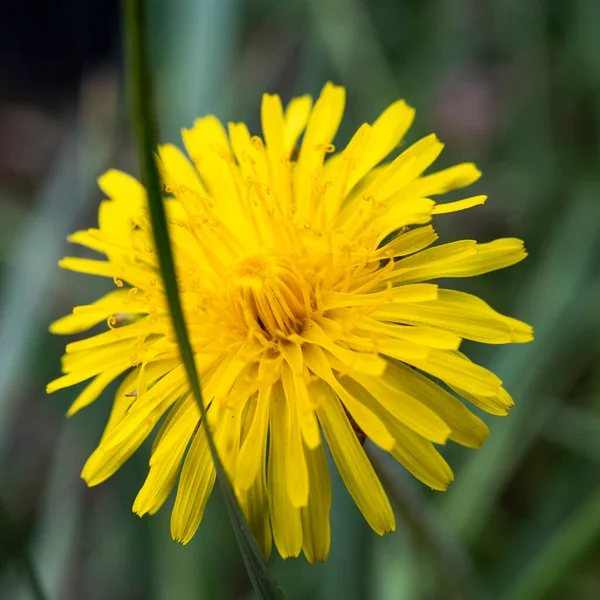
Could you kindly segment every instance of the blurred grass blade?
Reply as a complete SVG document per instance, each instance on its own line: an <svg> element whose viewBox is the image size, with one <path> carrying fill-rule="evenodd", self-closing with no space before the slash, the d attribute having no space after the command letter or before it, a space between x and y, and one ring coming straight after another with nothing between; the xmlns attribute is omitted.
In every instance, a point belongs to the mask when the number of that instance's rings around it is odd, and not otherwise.
<svg viewBox="0 0 600 600"><path fill-rule="evenodd" d="M27 550L25 546L25 541L18 531L7 509L0 498L0 557L3 553L8 557L13 557L22 571L24 580L27 582L32 597L36 600L47 600L47 597L41 585L40 579Z"/></svg>
<svg viewBox="0 0 600 600"><path fill-rule="evenodd" d="M342 598L346 600L360 600L369 597L370 587L369 543L370 539L370 531L356 507L337 471L335 463L328 452L328 467L331 474L332 496L332 505L336 509L331 511L331 537L337 542L332 545L326 565L327 569L317 594L305 596L313 600L330 600L334 598Z"/></svg>
<svg viewBox="0 0 600 600"><path fill-rule="evenodd" d="M418 490L411 476L401 477L392 472L387 460L382 460L381 454L370 451L369 457L395 510L409 530L421 552L421 556L426 558L432 568L439 590L444 590L444 599L463 600L470 598L480 600L490 597L476 575L465 547L457 540L452 540L446 533L442 525L436 517L435 507L427 507L423 497L419 497Z"/></svg>
<svg viewBox="0 0 600 600"><path fill-rule="evenodd" d="M32 351L46 332L53 306L48 299L57 281L55 271L56 263L63 254L66 236L71 231L91 200L97 174L104 167L111 148L103 134L109 126L97 133L91 131L90 123L84 121L69 129L56 159L36 196L35 208L22 226L6 259L6 265L2 272L0 302L0 346L2 350L0 365L0 457L5 455L16 408L16 398L21 386L29 380Z"/></svg>
<svg viewBox="0 0 600 600"><path fill-rule="evenodd" d="M72 567L72 551L81 532L83 509L84 489L79 483L78 455L74 450L77 446L77 440L72 430L64 426L58 439L48 478L44 486L41 508L38 514L35 531L32 536L31 550L30 554L33 562L39 566L39 576L41 584L51 598L61 598ZM24 588L21 593L13 595L13 600L30 600L31 596Z"/></svg>
<svg viewBox="0 0 600 600"><path fill-rule="evenodd" d="M464 541L473 542L482 531L504 488L530 446L545 426L544 420L551 417L548 405L542 411L532 400L551 394L561 396L561 387L571 385L578 372L586 363L578 358L572 368L565 367L581 333L578 328L579 320L587 313L588 293L597 304L595 289L590 288L589 277L596 255L596 238L597 222L593 217L596 213L598 189L594 183L583 182L575 191L568 207L548 236L546 246L539 256L535 275L523 292L515 314L534 325L536 336L535 342L519 348L506 348L498 351L495 359L485 366L501 377L507 389L514 392L515 405L507 419L494 422L492 435L459 473L452 487L443 498L441 510L444 519ZM558 360L562 361L564 372L572 377L556 382L547 376L551 368ZM560 345L552 342L558 339L562 340Z"/></svg>
<svg viewBox="0 0 600 600"><path fill-rule="evenodd" d="M157 147L157 139L154 122L152 94L147 53L145 20L143 0L124 0L124 32L127 49L132 115L137 132L138 151L143 179L148 195L148 201L154 239L173 325L176 334L182 360L185 366L191 389L198 403L202 418L206 424L206 414L196 370L193 351L188 336L177 287L176 275L161 192L159 176L154 154ZM207 439L222 492L243 559L254 587L260 598L284 598L269 570L246 523L219 458L209 427L206 427Z"/></svg>
<svg viewBox="0 0 600 600"><path fill-rule="evenodd" d="M225 89L230 85L229 68L238 59L235 55L238 25L241 14L237 0L180 0L168 3L163 0L160 4L160 10L149 10L150 53L157 58L152 68L156 70L155 100L162 141L176 142L179 138L182 125L190 126L198 116L211 112L214 108L213 99L219 98L217 117L226 118L232 113L231 104L223 101ZM177 90L177 102L173 103L173 90Z"/></svg>
<svg viewBox="0 0 600 600"><path fill-rule="evenodd" d="M600 462L600 445L598 441L600 437L600 417L595 415L593 411L564 403L559 404L543 434L546 439L562 446L580 456L596 462ZM596 296L596 308L600 303L600 285L599 292Z"/></svg>
<svg viewBox="0 0 600 600"><path fill-rule="evenodd" d="M550 593L560 584L569 571L596 543L600 538L600 487L597 487L581 505L554 534L545 547L534 558L515 583L501 596L501 600L538 600L549 597Z"/></svg>
<svg viewBox="0 0 600 600"><path fill-rule="evenodd" d="M340 79L350 86L354 82L361 82L353 87L352 93L364 110L370 110L379 105L382 98L392 101L401 97L396 75L388 64L377 30L373 23L366 3L355 0L308 0L307 7L315 28L330 56L332 63L339 73ZM339 15L345 15L342 20Z"/></svg>

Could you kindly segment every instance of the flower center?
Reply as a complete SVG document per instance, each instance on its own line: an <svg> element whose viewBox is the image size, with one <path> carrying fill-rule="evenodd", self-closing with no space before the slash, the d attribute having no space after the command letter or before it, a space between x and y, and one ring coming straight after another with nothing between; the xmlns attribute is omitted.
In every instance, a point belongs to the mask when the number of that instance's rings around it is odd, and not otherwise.
<svg viewBox="0 0 600 600"><path fill-rule="evenodd" d="M300 265L290 259L265 255L260 255L244 259L233 268L227 295L230 305L237 316L252 333L269 342L274 342L300 332L315 308L315 296L313 287L309 282Z"/></svg>

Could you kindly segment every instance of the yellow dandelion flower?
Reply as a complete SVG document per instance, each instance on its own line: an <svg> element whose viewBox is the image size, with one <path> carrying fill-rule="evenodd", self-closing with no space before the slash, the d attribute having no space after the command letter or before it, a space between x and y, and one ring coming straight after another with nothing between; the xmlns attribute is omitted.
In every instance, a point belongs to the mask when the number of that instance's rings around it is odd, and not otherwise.
<svg viewBox="0 0 600 600"><path fill-rule="evenodd" d="M477 297L424 282L441 278L474 276L515 264L527 256L521 240L508 238L481 244L469 239L430 247L438 239L430 223L433 216L483 204L484 195L439 205L432 197L472 184L481 174L471 162L424 175L444 147L434 134L421 139L388 162L382 162L399 145L414 118L414 110L401 100L389 106L372 125L362 124L343 151L336 153L332 143L344 111L345 89L328 83L314 105L308 96L296 98L284 109L278 95L262 97L262 137L252 137L244 123L230 123L227 132L214 116L201 118L181 134L190 159L170 143L158 150L181 298L207 406L207 419L240 505L265 556L273 541L283 558L304 553L310 562L324 560L329 552L331 490L324 448L325 442L351 495L370 526L380 535L395 528L394 516L385 493L361 445L365 437L389 453L431 489L445 490L454 474L433 445L450 441L478 448L490 432L484 422L468 410L457 396L494 415L505 415L513 402L496 375L472 362L458 350L462 339L497 344L531 341L532 327L499 313ZM49 392L90 380L69 409L69 416L95 400L109 383L124 373L105 432L81 474L90 487L110 477L136 450L164 416L153 442L148 476L132 507L138 515L156 513L176 485L177 493L171 520L172 537L186 544L196 532L216 477L199 411L189 387L173 333L150 228L144 187L129 175L111 169L98 182L108 199L100 204L98 228L75 233L68 239L106 255L107 261L67 257L59 265L74 271L113 278L117 289L89 305L78 307L50 327L54 333L73 334L107 321L107 330L67 345L62 364L64 375L47 385Z"/></svg>

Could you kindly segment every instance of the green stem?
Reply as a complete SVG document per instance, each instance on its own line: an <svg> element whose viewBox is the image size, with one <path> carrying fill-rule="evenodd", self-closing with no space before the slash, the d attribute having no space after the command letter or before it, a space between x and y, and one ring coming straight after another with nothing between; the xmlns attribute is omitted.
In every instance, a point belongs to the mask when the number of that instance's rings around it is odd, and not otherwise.
<svg viewBox="0 0 600 600"><path fill-rule="evenodd" d="M154 239L170 313L182 361L185 366L189 384L199 407L202 419L205 424L206 436L222 493L243 559L253 585L260 598L282 599L283 595L270 572L246 523L227 476L222 466L206 417L206 410L196 369L193 350L190 342L179 296L172 250L162 196L159 173L155 157L157 142L152 85L148 58L146 34L145 4L143 0L124 0L124 34L127 51L129 86L132 120L135 126L142 177L146 189Z"/></svg>

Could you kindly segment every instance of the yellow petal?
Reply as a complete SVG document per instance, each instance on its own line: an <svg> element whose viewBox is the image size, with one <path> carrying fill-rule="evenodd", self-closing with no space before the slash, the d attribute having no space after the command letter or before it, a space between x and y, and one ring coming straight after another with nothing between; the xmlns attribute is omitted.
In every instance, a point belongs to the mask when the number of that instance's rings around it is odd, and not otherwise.
<svg viewBox="0 0 600 600"><path fill-rule="evenodd" d="M371 127L364 123L356 132L342 152L334 155L326 161L322 169L321 182L326 188L326 218L322 220L322 226L335 221L351 186L351 180L356 167L357 158L362 154L371 137Z"/></svg>
<svg viewBox="0 0 600 600"><path fill-rule="evenodd" d="M291 195L289 168L286 161L289 157L289 152L285 145L285 130L283 108L279 96L275 95L263 94L261 113L262 127L265 140L267 153L271 170L271 180L276 195L280 202L286 209L286 214L290 214L291 208L290 193Z"/></svg>
<svg viewBox="0 0 600 600"><path fill-rule="evenodd" d="M385 450L390 450L394 445L395 441L382 421L367 407L361 403L341 385L334 375L327 361L323 352L318 348L307 349L307 365L313 372L330 386L340 398L348 412L364 433L378 445Z"/></svg>
<svg viewBox="0 0 600 600"><path fill-rule="evenodd" d="M506 416L514 403L512 399L503 387L495 394L490 396L468 392L457 386L449 386L460 395L482 410L491 414L498 416Z"/></svg>
<svg viewBox="0 0 600 600"><path fill-rule="evenodd" d="M164 144L159 146L158 152L160 161L161 173L164 182L167 187L173 189L176 194L180 187L184 187L194 192L205 195L206 191L199 178L198 173L181 150L172 144Z"/></svg>
<svg viewBox="0 0 600 600"><path fill-rule="evenodd" d="M133 177L121 171L110 169L98 179L99 186L111 201L102 202L99 212L99 229L106 235L112 239L121 241L128 240L132 229L132 223L138 220L142 211L147 208L147 198L145 189L142 184Z"/></svg>
<svg viewBox="0 0 600 600"><path fill-rule="evenodd" d="M318 382L313 384L314 392L320 399L317 409L317 413L335 463L345 484L361 512L369 524L379 535L395 530L395 522L394 515L386 495L374 470L359 442L338 399L327 385Z"/></svg>
<svg viewBox="0 0 600 600"><path fill-rule="evenodd" d="M476 206L484 204L488 197L484 195L479 195L456 201L443 204L439 204L435 206L432 212L435 215L461 211Z"/></svg>
<svg viewBox="0 0 600 600"><path fill-rule="evenodd" d="M114 428L122 419L128 409L136 398L135 392L136 382L138 378L140 366L131 370L123 379L119 385L115 394L111 411L101 439L101 443L111 432Z"/></svg>
<svg viewBox="0 0 600 600"><path fill-rule="evenodd" d="M421 139L409 147L384 169L379 176L365 192L365 194L372 196L381 202L386 201L398 194L398 200L416 197L415 195L409 196L403 192L407 185L420 175L434 162L443 149L443 145L433 133Z"/></svg>
<svg viewBox="0 0 600 600"><path fill-rule="evenodd" d="M92 319L96 319L94 324L98 323L111 315L119 313L130 314L139 314L148 312L148 306L142 299L138 298L138 293L130 288L125 288L112 291L91 304L87 305L78 306L73 309L73 316ZM78 331L64 331L67 333L75 333ZM61 321L69 317L64 317ZM54 332L53 325L51 330Z"/></svg>
<svg viewBox="0 0 600 600"><path fill-rule="evenodd" d="M260 203L268 199L273 202L269 209L280 214L280 207L278 203L282 198L279 194L283 194L284 188L275 189L275 195L269 185L273 168L268 159L268 154L261 139L257 137L251 137L246 125L242 123L229 123L229 132L231 145L238 163L243 189L240 189L240 198L245 200L236 208L236 213L228 212L224 217L226 223L230 226L235 221L232 230L239 232L239 227L243 225L246 229L244 236L238 240L248 244L248 237L252 238L253 244L257 244L256 250L260 249L260 236L264 235L269 239L272 232L272 224L262 211L257 211L248 206L249 202ZM289 187L289 166L284 168L280 159L281 171L278 175L288 177L287 183ZM255 238L256 230L260 228L260 235ZM283 199L288 201L289 192ZM282 179L281 185L285 184Z"/></svg>
<svg viewBox="0 0 600 600"><path fill-rule="evenodd" d="M185 147L211 196L215 202L215 211L231 227L235 227L235 234L243 234L237 228L238 221L226 218L228 214L240 213L241 203L238 185L235 178L236 172L235 163L231 152L228 138L220 121L213 116L209 116L195 120L193 129L182 129L182 135Z"/></svg>
<svg viewBox="0 0 600 600"><path fill-rule="evenodd" d="M297 219L308 221L310 217L311 190L315 179L315 175L322 166L326 148L332 141L336 133L343 114L345 102L345 89L327 82L310 115L294 172L294 193L297 209Z"/></svg>
<svg viewBox="0 0 600 600"><path fill-rule="evenodd" d="M247 366L246 362L239 359L235 356L230 355L221 360L215 368L211 372L211 376L203 382L203 396L207 402L216 397L222 398L228 395L243 369Z"/></svg>
<svg viewBox="0 0 600 600"><path fill-rule="evenodd" d="M439 415L417 399L405 393L402 388L388 385L384 375L382 379L355 374L350 374L352 378L368 391L369 395L359 394L360 389L350 381L343 380L344 385L358 398L362 399L366 407L376 412L375 401L388 411L391 415L426 439L441 444L445 443L451 433L451 429L448 425ZM396 444L398 440L394 438L394 443L386 450L391 450ZM373 401L369 401L371 397Z"/></svg>
<svg viewBox="0 0 600 600"><path fill-rule="evenodd" d="M426 360L429 355L430 349L421 345L416 344L406 340L400 339L383 338L377 340L377 351L381 354L405 361L414 360Z"/></svg>
<svg viewBox="0 0 600 600"><path fill-rule="evenodd" d="M280 343L279 347L281 354L295 375L302 376L304 369L304 365L301 347L298 343L284 341Z"/></svg>
<svg viewBox="0 0 600 600"><path fill-rule="evenodd" d="M197 402L192 394L188 394L177 401L166 417L154 439L149 464L152 466L166 460L167 456L174 452L174 449L182 438L189 437L194 430L200 423L200 411ZM189 430L190 425L193 428ZM186 433L190 431L189 435Z"/></svg>
<svg viewBox="0 0 600 600"><path fill-rule="evenodd" d="M385 421L397 442L390 452L408 471L433 489L442 491L447 489L448 485L453 479L453 474L447 463L436 450L432 443L398 420L382 406L378 406L374 398L365 389L350 381L353 393L362 401L376 410L381 419Z"/></svg>
<svg viewBox="0 0 600 600"><path fill-rule="evenodd" d="M101 253L107 254L107 248L111 248L112 242L105 237L98 229L89 229L85 230L77 231L67 236L67 240L71 243L75 243ZM133 247L129 246L121 247L121 249L127 252L134 252Z"/></svg>
<svg viewBox="0 0 600 600"><path fill-rule="evenodd" d="M399 362L391 362L386 369L384 380L416 399L436 413L451 428L450 439L465 446L476 448L480 446L489 435L489 430L486 424L478 417L468 410L464 404L430 379L422 375L415 370Z"/></svg>
<svg viewBox="0 0 600 600"><path fill-rule="evenodd" d="M121 171L114 169L110 169L101 176L98 180L98 184L102 191L111 199L118 203L125 210L128 206L132 209L137 210L146 203L146 190L140 182L130 175Z"/></svg>
<svg viewBox="0 0 600 600"><path fill-rule="evenodd" d="M454 478L451 468L431 443L400 423L395 422L392 427L398 440L397 445L392 449L391 453L397 461L401 463L412 475L434 490L445 491Z"/></svg>
<svg viewBox="0 0 600 600"><path fill-rule="evenodd" d="M151 464L148 475L133 504L133 512L137 513L140 517L147 513L152 514L156 513L166 500L175 484L180 464L193 433L198 423L198 419L188 418L181 422L182 427L176 429L172 428L161 436L162 442L169 445L169 452L162 452L160 460L154 460ZM189 395L184 399L171 411L169 416L182 405L190 402L195 405L195 399Z"/></svg>
<svg viewBox="0 0 600 600"><path fill-rule="evenodd" d="M99 446L91 455L85 465L81 475L89 486L94 486L104 481L121 467L141 445L160 419L162 415L171 402L171 398L169 395L164 401L146 414L144 419L138 422L136 427L132 428L127 435L116 443L106 446L105 441L110 435L105 433ZM174 398L179 392L175 391L173 395Z"/></svg>
<svg viewBox="0 0 600 600"><path fill-rule="evenodd" d="M100 347L118 342L127 339L148 335L151 331L147 319L141 319L130 324L124 325L78 341L67 344L65 349L66 353L75 353Z"/></svg>
<svg viewBox="0 0 600 600"><path fill-rule="evenodd" d="M322 296L324 308L328 310L336 308L358 306L379 305L384 301L404 303L405 302L421 302L435 300L438 296L437 292L438 286L435 284L418 284L397 287L385 292L376 292L367 294L330 292Z"/></svg>
<svg viewBox="0 0 600 600"><path fill-rule="evenodd" d="M271 551L272 541L269 507L266 482L267 449L266 445L267 437L266 432L261 440L262 444L253 449L260 455L258 471L247 489L242 490L238 484L241 473L240 462L241 450L238 456L238 461L233 486L239 503L250 530L255 538L263 556L267 559ZM254 422L258 406L256 393L248 403L242 417L241 440L243 449ZM266 403L270 405L270 391Z"/></svg>
<svg viewBox="0 0 600 600"><path fill-rule="evenodd" d="M372 133L368 143L357 161L348 185L349 189L389 154L399 144L414 120L415 110L406 104L403 99L390 105L378 118L373 124Z"/></svg>
<svg viewBox="0 0 600 600"><path fill-rule="evenodd" d="M269 504L265 478L265 465L263 461L258 475L254 480L248 490L237 492L237 496L240 506L251 532L255 538L261 552L265 558L268 558L271 550L272 542L272 538L269 509Z"/></svg>
<svg viewBox="0 0 600 600"><path fill-rule="evenodd" d="M434 231L432 226L428 225L429 226L419 227L395 236L391 241L380 248L376 255L378 259L406 256L422 250L430 245L438 239L437 235Z"/></svg>
<svg viewBox="0 0 600 600"><path fill-rule="evenodd" d="M392 435L388 429L385 422L380 419L371 409L360 402L342 386L337 385L333 389L336 391L348 413L368 438L384 450L389 451L394 447L395 441Z"/></svg>
<svg viewBox="0 0 600 600"><path fill-rule="evenodd" d="M494 394L485 394L478 390L468 389L463 382L448 382L450 387L458 394L472 403L479 408L491 414L499 416L506 416L514 403L511 397L503 387L499 387ZM464 364L472 364L469 358L457 351L452 353Z"/></svg>
<svg viewBox="0 0 600 600"><path fill-rule="evenodd" d="M301 133L304 129L308 120L312 106L312 98L307 95L295 98L290 102L286 108L285 115L284 148L287 156L290 155Z"/></svg>
<svg viewBox="0 0 600 600"><path fill-rule="evenodd" d="M126 246L131 244L130 236L135 225L143 214L140 209L134 213L130 211L123 213L122 208L122 204L109 200L105 200L100 203L98 211L98 220L99 230L105 240L113 241L119 241ZM117 254L123 255L123 251Z"/></svg>
<svg viewBox="0 0 600 600"><path fill-rule="evenodd" d="M87 460L82 471L81 476L86 482L88 486L93 487L103 482L111 476L128 460L144 441L149 434L156 421L149 425L143 426L134 431L131 436L126 439L124 443L108 450L106 450L99 446Z"/></svg>
<svg viewBox="0 0 600 600"><path fill-rule="evenodd" d="M63 268L74 271L89 274L113 278L117 276L117 269L111 262L71 257L65 257L59 261L58 265Z"/></svg>
<svg viewBox="0 0 600 600"><path fill-rule="evenodd" d="M277 95L264 94L262 99L261 112L261 117L263 133L266 145L271 159L280 162L284 155L284 115L280 97Z"/></svg>
<svg viewBox="0 0 600 600"><path fill-rule="evenodd" d="M273 536L277 548L282 558L299 555L302 545L302 528L300 508L294 506L289 492L288 480L296 477L287 462L287 446L289 442L289 419L284 395L282 390L277 390L271 401L270 424L270 446L268 466L268 490Z"/></svg>
<svg viewBox="0 0 600 600"><path fill-rule="evenodd" d="M147 514L155 514L163 505L174 488L182 459L189 440L189 436L186 438L181 438L171 454L164 459L151 466L147 476L133 503L132 511L141 517Z"/></svg>
<svg viewBox="0 0 600 600"><path fill-rule="evenodd" d="M395 271L399 272L404 270L415 269L437 265L446 265L473 258L478 254L477 242L471 240L462 240L444 244L429 248L411 256L402 259L395 264Z"/></svg>
<svg viewBox="0 0 600 600"><path fill-rule="evenodd" d="M371 317L382 320L391 320L412 325L424 325L447 330L463 338L489 344L524 343L533 340L533 331L529 325L496 312L482 300L472 295L452 290L439 290L438 300L418 304L384 305L377 309Z"/></svg>
<svg viewBox="0 0 600 600"><path fill-rule="evenodd" d="M99 370L97 366L84 370L80 370L60 377L47 384L46 389L46 393L50 394L60 389L71 386L86 380L98 374Z"/></svg>
<svg viewBox="0 0 600 600"><path fill-rule="evenodd" d="M426 250L418 254L399 261L388 278L396 283L408 283L445 277L470 277L500 269L517 263L524 259L527 255L521 240L510 238L503 238L489 243L481 244L468 240L446 244Z"/></svg>
<svg viewBox="0 0 600 600"><path fill-rule="evenodd" d="M132 362L131 358L134 354L142 356L149 351L137 347L136 340L127 339L103 346L88 349L63 355L61 362L64 373L69 373L79 371L87 371L94 368L98 374L109 367L116 366L131 366Z"/></svg>
<svg viewBox="0 0 600 600"><path fill-rule="evenodd" d="M368 374L377 375L382 373L385 368L385 361L375 354L369 354L361 352L355 352L333 342L331 339L315 321L310 321L305 327L302 332L301 337L311 344L323 347L348 367ZM304 349L305 359L307 350L310 346Z"/></svg>
<svg viewBox="0 0 600 600"><path fill-rule="evenodd" d="M383 335L411 342L412 344L441 349L454 350L458 349L462 340L458 336L443 330L430 327L416 326L406 326L393 323L380 322L369 318L363 318L357 326L362 330L376 334Z"/></svg>
<svg viewBox="0 0 600 600"><path fill-rule="evenodd" d="M435 205L434 201L426 198L415 199L407 202L401 202L402 198L393 198L389 202L388 208L382 212L380 219L379 235L377 241L379 245L389 234L406 226L413 225L419 225L427 223L431 220L432 211Z"/></svg>
<svg viewBox="0 0 600 600"><path fill-rule="evenodd" d="M431 349L426 360L407 358L406 362L440 379L451 386L456 386L470 393L488 397L495 397L501 388L501 381L498 377L488 370L471 362L458 352L441 350Z"/></svg>
<svg viewBox="0 0 600 600"><path fill-rule="evenodd" d="M100 313L91 314L73 314L67 315L53 322L50 326L49 331L55 334L65 335L77 333L84 331L103 321L107 317Z"/></svg>
<svg viewBox="0 0 600 600"><path fill-rule="evenodd" d="M266 461L266 446L271 398L271 386L263 386L259 390L256 400L256 409L247 436L243 442L239 453L234 484L238 490L245 491L249 489Z"/></svg>
<svg viewBox="0 0 600 600"><path fill-rule="evenodd" d="M453 190L465 187L472 184L480 178L481 173L473 163L463 163L420 178L414 181L409 187L404 190L407 195L424 196L428 197L430 196L443 194Z"/></svg>
<svg viewBox="0 0 600 600"><path fill-rule="evenodd" d="M203 422L195 435L186 457L180 478L175 502L171 517L171 534L174 540L186 544L191 540L199 525L203 515L206 504L213 488L216 475L206 436L205 424ZM219 433L215 432L215 442L218 438Z"/></svg>
<svg viewBox="0 0 600 600"><path fill-rule="evenodd" d="M137 400L137 387L141 370L141 366L129 371L120 383L115 396L112 409L102 435L101 444L111 435L114 430L122 421L130 407ZM180 358L175 359L163 360L155 361L146 366L145 374L147 382L153 383L180 365Z"/></svg>
<svg viewBox="0 0 600 600"><path fill-rule="evenodd" d="M82 408L90 404L95 401L109 384L124 371L129 367L129 365L109 369L101 373L89 384L85 388L71 405L67 412L67 416L71 416L77 412Z"/></svg>
<svg viewBox="0 0 600 600"><path fill-rule="evenodd" d="M287 467L293 475L287 477L287 488L293 505L297 507L307 506L308 501L309 485L308 474L302 441L301 424L293 377L288 365L284 364L282 368L282 381L286 404L286 412L288 421L287 440L285 447L285 458Z"/></svg>
<svg viewBox="0 0 600 600"><path fill-rule="evenodd" d="M155 410L161 410L161 415L180 397L187 387L187 378L181 365L163 377L146 393L136 398L134 405L130 408L122 420L103 441L103 447L107 449L123 443L126 438L134 432L137 428L142 426Z"/></svg>
<svg viewBox="0 0 600 600"><path fill-rule="evenodd" d="M301 430L303 439L310 448L315 448L321 443L319 430L317 420L312 407L304 378L304 369L302 360L302 369L299 375L293 372L287 364L282 365L281 374L281 379L289 406L291 410L295 410L298 425Z"/></svg>
<svg viewBox="0 0 600 600"><path fill-rule="evenodd" d="M310 563L325 561L328 555L330 547L330 523L329 516L331 505L331 486L324 448L320 445L314 449L306 448L305 450L309 474L310 488L309 501L307 506L301 509L301 513L303 533L303 552Z"/></svg>
<svg viewBox="0 0 600 600"><path fill-rule="evenodd" d="M246 397L233 403L233 406L225 406L224 427L221 437L219 448L219 456L224 469L230 481L235 480L235 470L240 448L242 417L248 398Z"/></svg>

